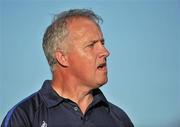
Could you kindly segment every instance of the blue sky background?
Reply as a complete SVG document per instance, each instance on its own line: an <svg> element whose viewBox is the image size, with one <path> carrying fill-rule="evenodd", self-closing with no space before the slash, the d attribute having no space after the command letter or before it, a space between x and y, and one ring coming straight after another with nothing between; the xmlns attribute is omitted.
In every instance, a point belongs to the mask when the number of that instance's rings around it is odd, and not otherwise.
<svg viewBox="0 0 180 127"><path fill-rule="evenodd" d="M21 100L39 89L45 79L51 79L51 74L41 46L43 34L46 28L51 22L53 15L65 10L72 8L85 8L92 9L104 19L102 26L106 43L106 47L110 50L111 54L108 60L109 82L102 89L107 98L112 102L126 111L136 127L180 127L180 119L180 1L174 0L101 0L14 0L0 0L0 123L9 109Z"/></svg>

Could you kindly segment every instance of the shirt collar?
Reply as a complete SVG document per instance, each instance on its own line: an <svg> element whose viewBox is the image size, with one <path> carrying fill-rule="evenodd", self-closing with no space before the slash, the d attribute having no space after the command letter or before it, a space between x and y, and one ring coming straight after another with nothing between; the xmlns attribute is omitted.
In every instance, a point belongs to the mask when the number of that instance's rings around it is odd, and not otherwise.
<svg viewBox="0 0 180 127"><path fill-rule="evenodd" d="M62 102L64 99L58 95L52 87L51 84L51 80L46 80L46 82L45 80L41 89L40 88L40 93L42 97L48 108L55 106Z"/></svg>
<svg viewBox="0 0 180 127"><path fill-rule="evenodd" d="M52 107L57 105L65 100L66 99L58 95L54 89L52 88L51 84L51 80L47 80L45 81L44 82L42 88L40 90L40 94L42 97L48 108ZM93 101L91 105L90 106L90 107L100 103L105 106L108 107L109 107L108 103L109 104L107 100L100 89L98 87L96 90L95 88L92 92L93 97Z"/></svg>
<svg viewBox="0 0 180 127"><path fill-rule="evenodd" d="M110 110L109 103L106 98L102 92L98 87L96 90L95 88L92 92L93 97L93 101L90 105L89 108L93 107L97 105L99 106L102 105L100 106L105 106L108 110L109 111Z"/></svg>

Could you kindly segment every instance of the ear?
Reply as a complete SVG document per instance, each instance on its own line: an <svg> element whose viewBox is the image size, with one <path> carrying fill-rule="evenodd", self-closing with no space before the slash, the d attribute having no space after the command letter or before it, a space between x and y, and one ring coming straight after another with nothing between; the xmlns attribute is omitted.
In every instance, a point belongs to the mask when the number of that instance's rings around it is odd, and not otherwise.
<svg viewBox="0 0 180 127"><path fill-rule="evenodd" d="M66 54L64 53L62 52L64 51L58 50L55 52L55 57L60 65L64 66L65 67L69 66L69 65Z"/></svg>

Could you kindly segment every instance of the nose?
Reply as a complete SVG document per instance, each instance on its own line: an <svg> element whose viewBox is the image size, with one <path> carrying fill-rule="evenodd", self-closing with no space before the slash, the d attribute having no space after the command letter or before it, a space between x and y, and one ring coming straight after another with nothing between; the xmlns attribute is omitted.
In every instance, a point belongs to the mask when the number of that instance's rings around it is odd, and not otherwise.
<svg viewBox="0 0 180 127"><path fill-rule="evenodd" d="M99 57L104 57L105 58L109 56L110 54L110 53L107 48L103 45L101 45L100 53Z"/></svg>

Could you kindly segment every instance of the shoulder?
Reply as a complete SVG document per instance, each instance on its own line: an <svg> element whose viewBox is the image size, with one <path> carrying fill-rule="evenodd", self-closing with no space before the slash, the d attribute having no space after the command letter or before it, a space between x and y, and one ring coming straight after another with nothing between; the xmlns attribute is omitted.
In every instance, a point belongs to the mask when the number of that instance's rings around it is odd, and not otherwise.
<svg viewBox="0 0 180 127"><path fill-rule="evenodd" d="M126 127L134 127L134 126L130 119L124 110L119 107L115 105L110 102L109 103L110 111L113 116L116 120L116 121L120 121L124 123Z"/></svg>
<svg viewBox="0 0 180 127"><path fill-rule="evenodd" d="M125 111L121 109L121 108L114 104L110 102L109 101L109 105L112 112L117 114L119 116L123 116L121 117L126 116L128 115L124 112Z"/></svg>
<svg viewBox="0 0 180 127"><path fill-rule="evenodd" d="M3 127L20 126L31 126L32 122L33 122L33 118L35 114L40 108L42 104L43 101L42 100L40 96L39 92L37 92L24 99L14 106L7 114L3 121L2 126Z"/></svg>

